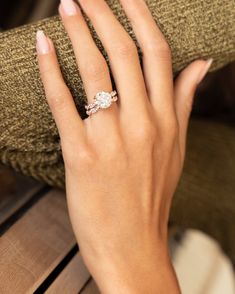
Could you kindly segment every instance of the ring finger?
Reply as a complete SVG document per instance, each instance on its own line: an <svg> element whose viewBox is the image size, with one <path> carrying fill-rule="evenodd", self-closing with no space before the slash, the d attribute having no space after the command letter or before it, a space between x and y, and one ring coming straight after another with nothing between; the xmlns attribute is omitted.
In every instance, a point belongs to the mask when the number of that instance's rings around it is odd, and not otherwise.
<svg viewBox="0 0 235 294"><path fill-rule="evenodd" d="M88 101L88 103L92 103L95 94L101 91L110 92L113 90L108 66L103 56L94 42L88 27L82 15L79 7L74 1L62 0L59 10L63 23L72 43L78 66L79 70L84 86ZM116 103L113 103L111 107L101 112L100 110L94 115L94 119L101 122L96 123L96 131L100 126L100 130L104 130L106 133L108 126L113 128L116 124L116 121L118 117L118 108ZM89 123L93 121L93 114L89 119ZM104 121L105 123L105 129L104 126Z"/></svg>

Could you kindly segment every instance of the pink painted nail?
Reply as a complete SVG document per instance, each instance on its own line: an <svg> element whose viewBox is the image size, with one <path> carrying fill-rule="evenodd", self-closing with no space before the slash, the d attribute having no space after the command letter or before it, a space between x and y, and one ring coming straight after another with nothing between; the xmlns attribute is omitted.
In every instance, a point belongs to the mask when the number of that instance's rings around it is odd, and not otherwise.
<svg viewBox="0 0 235 294"><path fill-rule="evenodd" d="M50 46L50 45L47 38L42 30L38 30L36 35L37 43L37 50L39 54L46 54L50 52L51 51Z"/></svg>
<svg viewBox="0 0 235 294"><path fill-rule="evenodd" d="M61 2L63 9L65 13L66 14L70 16L75 15L79 12L79 8L78 7L73 0L61 0Z"/></svg>
<svg viewBox="0 0 235 294"><path fill-rule="evenodd" d="M205 66L199 76L198 80L198 84L201 82L206 75L212 64L213 60L211 57L210 59L208 59L206 64L205 65Z"/></svg>

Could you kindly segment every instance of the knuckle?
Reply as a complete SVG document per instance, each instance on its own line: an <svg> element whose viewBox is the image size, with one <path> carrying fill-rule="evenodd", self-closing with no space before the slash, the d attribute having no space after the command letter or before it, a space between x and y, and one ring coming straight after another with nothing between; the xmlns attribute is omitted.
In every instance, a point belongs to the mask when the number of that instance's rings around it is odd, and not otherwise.
<svg viewBox="0 0 235 294"><path fill-rule="evenodd" d="M117 155L120 156L125 154L125 151L123 143L119 138L118 141L115 137L114 140L111 141L111 145L109 141L109 143L105 144L106 148L106 152L104 151L105 156L110 159L115 161L117 157Z"/></svg>
<svg viewBox="0 0 235 294"><path fill-rule="evenodd" d="M93 81L99 81L105 79L105 76L106 78L108 73L107 66L105 63L106 62L99 62L95 61L97 62L91 62L87 63L84 67L83 71L87 78Z"/></svg>
<svg viewBox="0 0 235 294"><path fill-rule="evenodd" d="M146 52L151 52L149 53L155 54L159 57L166 58L170 58L171 56L171 50L169 45L166 40L163 40L159 42L158 41L154 41L152 42L147 44L145 48Z"/></svg>
<svg viewBox="0 0 235 294"><path fill-rule="evenodd" d="M178 122L176 118L172 118L167 121L166 128L165 127L164 133L167 134L168 141L175 141L175 139L177 139L179 131Z"/></svg>
<svg viewBox="0 0 235 294"><path fill-rule="evenodd" d="M95 159L94 153L92 152L90 151L92 150L87 149L85 150L81 150L77 153L78 161L81 166L90 166L94 163Z"/></svg>
<svg viewBox="0 0 235 294"><path fill-rule="evenodd" d="M57 111L63 111L67 106L67 102L68 92L65 88L58 85L54 88L53 86L53 89L47 89L46 94L51 109ZM56 84L52 85L55 86L55 85ZM56 92L55 90L56 88Z"/></svg>
<svg viewBox="0 0 235 294"><path fill-rule="evenodd" d="M41 74L42 78L46 78L51 76L53 75L55 71L53 67L54 66L52 66L49 64L43 64L40 69L40 76Z"/></svg>
<svg viewBox="0 0 235 294"><path fill-rule="evenodd" d="M47 77L48 75L50 78L51 74L57 74L57 70L55 64L56 66L57 60L54 51L53 51L43 55L39 55L38 57L38 61L40 74L42 77L45 76Z"/></svg>
<svg viewBox="0 0 235 294"><path fill-rule="evenodd" d="M154 143L156 139L157 131L156 127L151 123L144 123L138 128L137 128L134 134L134 138L137 143L143 145L150 145Z"/></svg>
<svg viewBox="0 0 235 294"><path fill-rule="evenodd" d="M114 54L120 58L127 58L132 57L138 54L137 52L137 48L133 42L132 40L127 40L129 41L124 41L113 45L112 49L111 49Z"/></svg>
<svg viewBox="0 0 235 294"><path fill-rule="evenodd" d="M65 150L64 152L64 156L66 167L69 169L76 169L77 171L86 169L92 166L95 161L94 154L87 148L88 149L71 150L66 152Z"/></svg>
<svg viewBox="0 0 235 294"><path fill-rule="evenodd" d="M87 78L92 80L93 81L98 81L103 79L108 75L108 71L106 63L102 61L98 61L96 60L92 62L92 60L90 60L90 61L85 64L87 65L84 65L83 70L82 70Z"/></svg>

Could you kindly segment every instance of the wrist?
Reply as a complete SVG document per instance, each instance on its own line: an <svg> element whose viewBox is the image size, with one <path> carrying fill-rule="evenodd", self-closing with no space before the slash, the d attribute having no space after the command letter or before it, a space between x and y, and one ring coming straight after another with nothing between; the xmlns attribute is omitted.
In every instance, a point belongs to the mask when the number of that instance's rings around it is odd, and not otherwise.
<svg viewBox="0 0 235 294"><path fill-rule="evenodd" d="M125 255L121 254L113 254L110 256L107 255L102 257L97 258L95 263L90 266L90 271L98 286L102 294L130 294L147 293L151 294L160 293L162 294L167 293L180 293L178 282L170 260L167 248L158 248L152 252L141 252L135 253L134 250Z"/></svg>

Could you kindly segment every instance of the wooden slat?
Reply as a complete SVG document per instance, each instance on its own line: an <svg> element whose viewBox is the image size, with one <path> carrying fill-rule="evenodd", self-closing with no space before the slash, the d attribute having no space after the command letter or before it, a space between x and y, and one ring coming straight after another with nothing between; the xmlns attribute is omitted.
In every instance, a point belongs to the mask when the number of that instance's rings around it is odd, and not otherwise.
<svg viewBox="0 0 235 294"><path fill-rule="evenodd" d="M99 294L101 293L98 288L94 280L92 279L91 279L84 289L78 294Z"/></svg>
<svg viewBox="0 0 235 294"><path fill-rule="evenodd" d="M0 165L0 225L2 224L13 214L29 200L36 193L41 189L42 189L44 185L28 177L20 175L19 173L14 172L10 169Z"/></svg>
<svg viewBox="0 0 235 294"><path fill-rule="evenodd" d="M48 289L45 293L48 294L77 294L88 280L90 278L90 274L87 269L83 261L82 257L80 253L77 253L67 266L61 273L54 282Z"/></svg>
<svg viewBox="0 0 235 294"><path fill-rule="evenodd" d="M64 257L76 243L71 227L67 212L66 200L63 192L59 190L52 190L47 195L42 198L0 238L0 293L8 294L16 293L18 294L33 293Z"/></svg>

